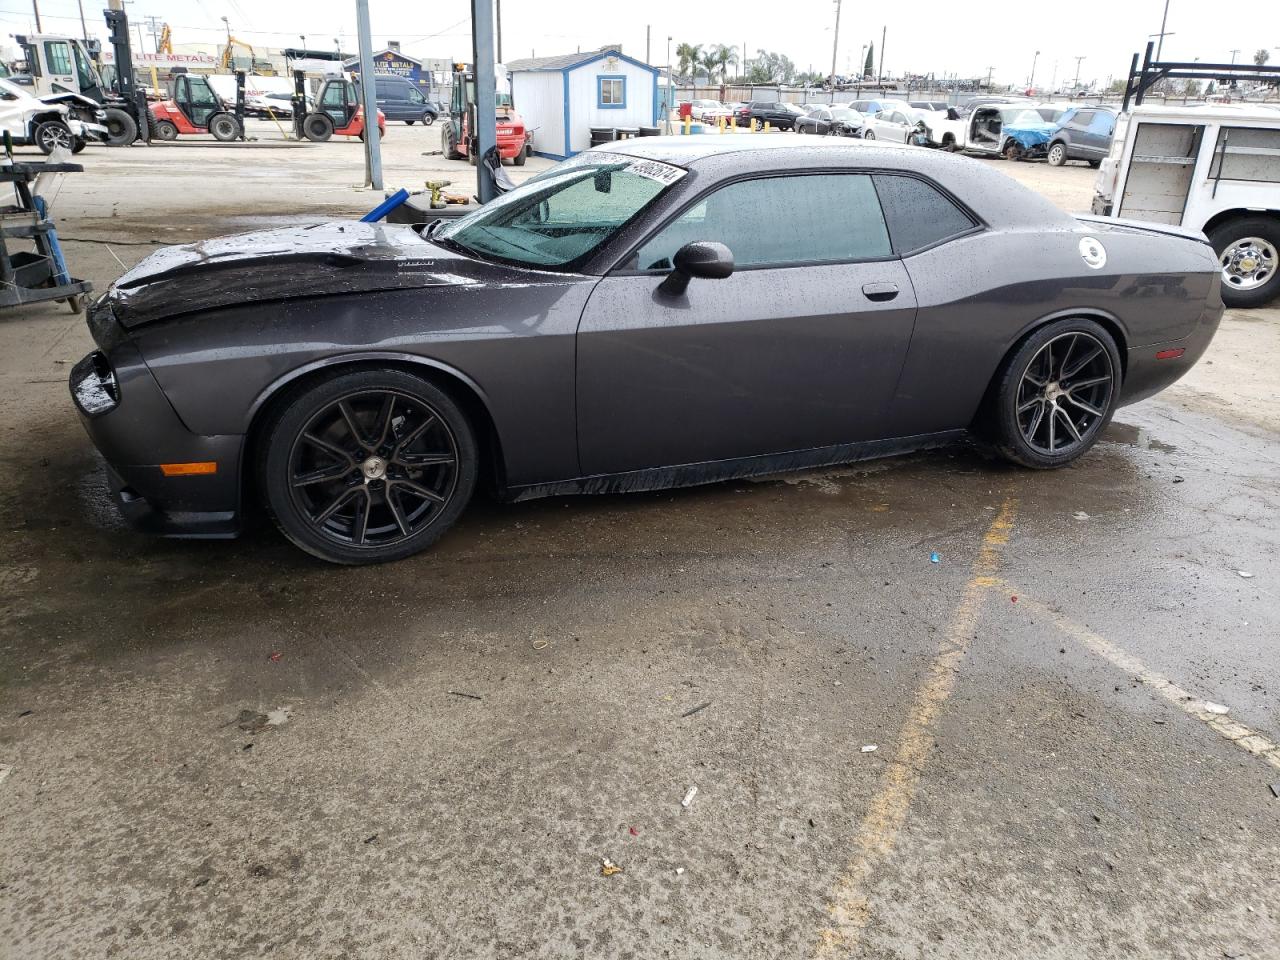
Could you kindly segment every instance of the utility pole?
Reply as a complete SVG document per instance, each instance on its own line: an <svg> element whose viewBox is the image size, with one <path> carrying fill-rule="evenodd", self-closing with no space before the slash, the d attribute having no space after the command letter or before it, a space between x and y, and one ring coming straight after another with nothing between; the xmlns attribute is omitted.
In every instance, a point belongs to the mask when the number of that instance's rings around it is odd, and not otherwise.
<svg viewBox="0 0 1280 960"><path fill-rule="evenodd" d="M369 0L356 0L356 7L361 84L360 89L364 118L366 170L366 184L374 190L383 190L383 185L380 146L380 133L377 121L376 89L373 59L369 4ZM490 66L490 99L493 95L492 66ZM490 131L490 137L494 137L494 131Z"/></svg>
<svg viewBox="0 0 1280 960"><path fill-rule="evenodd" d="M1170 0L1165 0L1161 26L1161 31L1159 36L1156 54L1156 60L1160 62L1162 49L1163 40L1166 35L1167 18Z"/></svg>
<svg viewBox="0 0 1280 960"><path fill-rule="evenodd" d="M667 56L666 60L667 80L667 94L663 118L665 131L669 136L672 132L671 110L674 87L673 70L671 60L671 49L672 35L667 37Z"/></svg>
<svg viewBox="0 0 1280 960"><path fill-rule="evenodd" d="M986 86L988 91L990 91L992 87L992 78L994 67L989 67L988 69L987 82Z"/></svg>
<svg viewBox="0 0 1280 960"><path fill-rule="evenodd" d="M645 64L651 64L651 25L646 25Z"/></svg>
<svg viewBox="0 0 1280 960"><path fill-rule="evenodd" d="M865 78L865 65L867 44L861 44L859 59L859 70L858 79L860 84Z"/></svg>
<svg viewBox="0 0 1280 960"><path fill-rule="evenodd" d="M1239 49L1233 49L1230 51L1231 55L1231 62L1233 65L1236 61L1236 58L1240 51Z"/></svg>
<svg viewBox="0 0 1280 960"><path fill-rule="evenodd" d="M477 159L477 197L482 204L490 202L497 196L493 176L487 164L490 153L496 154L496 75L494 67L494 23L490 0L471 0L475 89L475 129L471 132L475 142L475 155ZM370 83L368 96L373 104L373 85ZM358 0L367 11L368 0Z"/></svg>
<svg viewBox="0 0 1280 960"><path fill-rule="evenodd" d="M495 37L496 35L496 59L498 63L503 62L502 55L502 37L501 14L501 0L495 0L496 14Z"/></svg>
<svg viewBox="0 0 1280 960"><path fill-rule="evenodd" d="M158 54L158 44L159 26L161 22L159 17L152 15L146 15L148 29L151 34L153 41L153 47Z"/></svg>
<svg viewBox="0 0 1280 960"><path fill-rule="evenodd" d="M830 76L833 83L836 75L837 59L840 19L842 4L842 0L835 0L836 11L833 42L832 63Z"/></svg>
<svg viewBox="0 0 1280 960"><path fill-rule="evenodd" d="M1034 88L1034 80L1037 62L1040 51L1036 50L1033 57L1033 64L1031 69L1028 87L1033 90Z"/></svg>
<svg viewBox="0 0 1280 960"><path fill-rule="evenodd" d="M882 43L880 48L879 67L877 77L877 84L882 86L883 80L883 71L884 51L887 33L887 26L882 27Z"/></svg>
<svg viewBox="0 0 1280 960"><path fill-rule="evenodd" d="M1075 77L1072 91L1073 95L1079 87L1079 78L1081 62L1087 57L1084 56L1076 56L1075 58L1077 65Z"/></svg>
<svg viewBox="0 0 1280 960"><path fill-rule="evenodd" d="M35 22L37 34L43 32L38 4L38 0L32 0Z"/></svg>
<svg viewBox="0 0 1280 960"><path fill-rule="evenodd" d="M87 47L89 41L83 7L83 0L77 0L78 5L83 37Z"/></svg>

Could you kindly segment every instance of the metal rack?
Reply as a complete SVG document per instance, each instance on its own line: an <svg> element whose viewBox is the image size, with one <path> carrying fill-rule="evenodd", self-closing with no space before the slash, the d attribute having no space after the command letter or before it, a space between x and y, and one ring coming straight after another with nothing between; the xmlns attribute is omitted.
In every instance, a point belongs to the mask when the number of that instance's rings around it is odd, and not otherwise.
<svg viewBox="0 0 1280 960"><path fill-rule="evenodd" d="M82 313L86 295L92 288L90 283L70 277L46 203L33 189L33 184L41 173L83 172L81 164L52 162L44 163L14 162L0 167L0 182L12 184L15 202L0 206L0 308L50 300L65 300L74 313ZM9 239L31 240L35 249L9 252Z"/></svg>
<svg viewBox="0 0 1280 960"><path fill-rule="evenodd" d="M1157 83L1166 79L1188 80L1193 79L1213 80L1220 85L1227 85L1243 80L1280 85L1280 65L1229 64L1192 62L1152 61L1154 42L1148 42L1140 65L1138 53L1133 55L1121 112L1127 112L1132 104L1142 104L1145 95Z"/></svg>

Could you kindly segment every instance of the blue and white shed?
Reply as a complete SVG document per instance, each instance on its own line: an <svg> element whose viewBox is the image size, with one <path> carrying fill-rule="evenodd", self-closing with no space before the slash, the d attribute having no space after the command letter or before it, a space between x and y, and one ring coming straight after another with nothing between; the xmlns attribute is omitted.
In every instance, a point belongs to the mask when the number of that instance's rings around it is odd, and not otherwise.
<svg viewBox="0 0 1280 960"><path fill-rule="evenodd" d="M625 128L656 125L659 106L658 69L621 53L617 46L561 56L512 60L506 64L514 107L534 134L535 153L560 160L589 148L591 127Z"/></svg>

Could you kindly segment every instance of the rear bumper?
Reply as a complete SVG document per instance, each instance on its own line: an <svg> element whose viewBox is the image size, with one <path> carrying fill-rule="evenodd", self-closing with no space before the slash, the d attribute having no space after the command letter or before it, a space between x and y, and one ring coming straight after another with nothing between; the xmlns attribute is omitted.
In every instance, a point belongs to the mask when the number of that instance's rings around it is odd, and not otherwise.
<svg viewBox="0 0 1280 960"><path fill-rule="evenodd" d="M143 532L170 537L232 538L241 531L240 476L243 435L205 436L192 433L179 418L133 345L122 339L106 353L91 354L73 368L69 386L83 426L106 463L111 496L127 522ZM167 476L161 464L216 463L216 472L201 475Z"/></svg>
<svg viewBox="0 0 1280 960"><path fill-rule="evenodd" d="M1127 351L1125 375L1119 401L1121 405L1131 404L1150 397L1176 382L1203 356L1219 326L1224 310L1220 295L1220 284L1215 276L1211 296L1194 328L1188 336L1175 340L1131 348ZM1184 351L1175 357L1167 355L1178 350Z"/></svg>

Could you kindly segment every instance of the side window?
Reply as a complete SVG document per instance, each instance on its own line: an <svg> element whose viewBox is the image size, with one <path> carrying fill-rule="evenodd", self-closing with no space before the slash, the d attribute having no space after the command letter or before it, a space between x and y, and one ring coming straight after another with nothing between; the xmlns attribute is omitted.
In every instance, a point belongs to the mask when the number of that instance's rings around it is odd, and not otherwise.
<svg viewBox="0 0 1280 960"><path fill-rule="evenodd" d="M890 118L893 123L906 125L907 121L905 115L900 112L894 112Z"/></svg>
<svg viewBox="0 0 1280 960"><path fill-rule="evenodd" d="M69 45L64 41L46 41L45 46L46 58L50 73L57 75L69 75L73 73L73 68Z"/></svg>
<svg viewBox="0 0 1280 960"><path fill-rule="evenodd" d="M869 260L890 256L892 251L885 222L871 177L863 174L825 174L760 178L729 184L710 195L671 223L639 250L637 266L641 269L669 270L676 250L693 241L717 241L730 248L738 268L790 265L800 263ZM787 211L786 217L778 217L778 211Z"/></svg>
<svg viewBox="0 0 1280 960"><path fill-rule="evenodd" d="M625 107L625 77L610 77L602 76L597 78L598 84L597 108L620 108Z"/></svg>
<svg viewBox="0 0 1280 960"><path fill-rule="evenodd" d="M393 93L391 85L381 80L375 81L375 95L377 99L389 99L393 97Z"/></svg>
<svg viewBox="0 0 1280 960"><path fill-rule="evenodd" d="M425 103L425 97L416 86L406 88L407 99L411 102L417 104Z"/></svg>
<svg viewBox="0 0 1280 960"><path fill-rule="evenodd" d="M974 221L948 198L931 185L914 177L893 175L875 175L875 182L896 253L905 254L929 246L971 230L975 225Z"/></svg>
<svg viewBox="0 0 1280 960"><path fill-rule="evenodd" d="M1219 133L1209 174L1210 178L1260 182L1280 183L1280 130L1272 128L1223 127Z"/></svg>
<svg viewBox="0 0 1280 960"><path fill-rule="evenodd" d="M345 85L338 83L330 83L325 89L324 94L321 100L321 105L325 107L340 107L345 105L345 99L344 95Z"/></svg>
<svg viewBox="0 0 1280 960"><path fill-rule="evenodd" d="M1089 127L1090 132L1103 136L1109 136L1114 132L1115 118L1112 114L1105 112L1096 112Z"/></svg>
<svg viewBox="0 0 1280 960"><path fill-rule="evenodd" d="M1071 121L1071 125L1083 129L1088 129L1095 118L1096 112L1089 110L1082 110L1077 112Z"/></svg>

